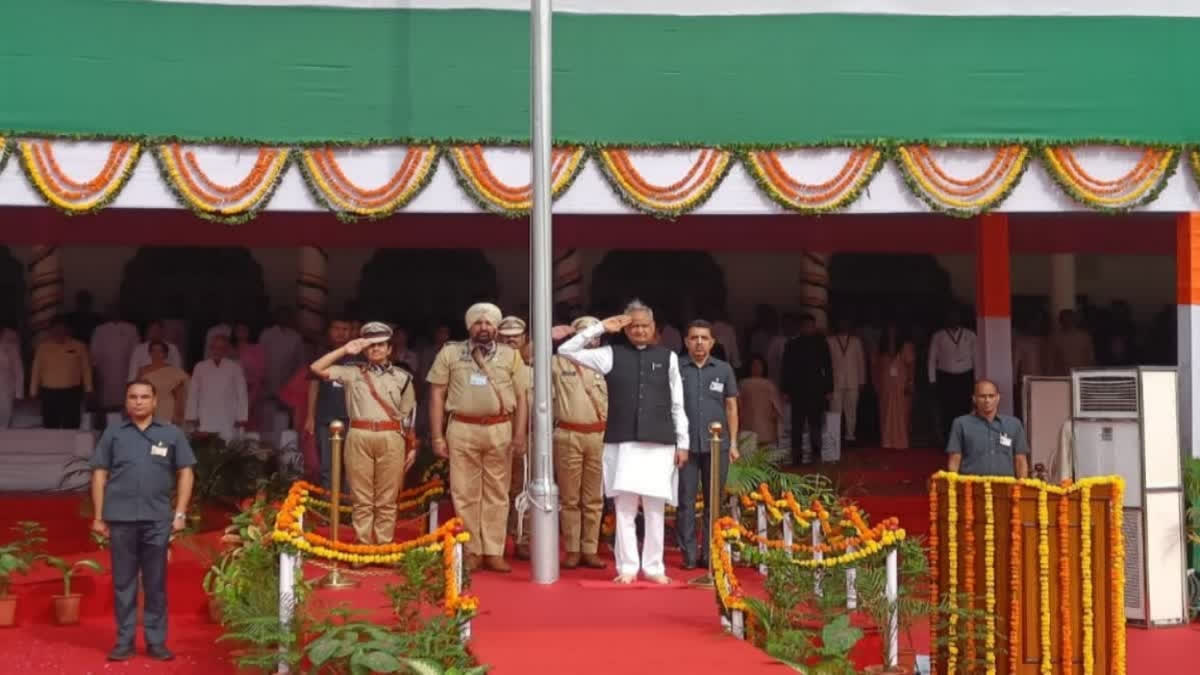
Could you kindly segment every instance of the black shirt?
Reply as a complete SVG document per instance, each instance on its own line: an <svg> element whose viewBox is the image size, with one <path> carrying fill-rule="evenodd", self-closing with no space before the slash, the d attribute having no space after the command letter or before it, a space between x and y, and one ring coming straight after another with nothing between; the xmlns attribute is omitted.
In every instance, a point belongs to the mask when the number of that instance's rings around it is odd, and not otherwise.
<svg viewBox="0 0 1200 675"><path fill-rule="evenodd" d="M145 430L141 430L128 418L118 425L109 426L101 437L91 460L92 469L106 469L110 473L105 488L102 520L112 522L149 521L173 520L173 509L170 499L176 472L197 463L185 433L173 424L152 421Z"/></svg>

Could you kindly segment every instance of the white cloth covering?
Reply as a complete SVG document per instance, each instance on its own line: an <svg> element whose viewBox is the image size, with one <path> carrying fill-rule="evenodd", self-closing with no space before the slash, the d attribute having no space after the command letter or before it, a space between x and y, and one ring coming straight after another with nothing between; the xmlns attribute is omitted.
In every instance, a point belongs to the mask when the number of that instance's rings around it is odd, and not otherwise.
<svg viewBox="0 0 1200 675"><path fill-rule="evenodd" d="M233 439L235 423L247 421L248 415L248 398L246 381L241 365L234 360L226 358L217 363L210 358L197 364L192 375L186 409L185 420L197 422L197 431L215 433L227 441Z"/></svg>
<svg viewBox="0 0 1200 675"><path fill-rule="evenodd" d="M129 363L134 349L139 341L138 331L133 324L122 321L107 321L96 328L91 338L89 349L96 376L94 388L98 395L101 407L105 409L123 408Z"/></svg>

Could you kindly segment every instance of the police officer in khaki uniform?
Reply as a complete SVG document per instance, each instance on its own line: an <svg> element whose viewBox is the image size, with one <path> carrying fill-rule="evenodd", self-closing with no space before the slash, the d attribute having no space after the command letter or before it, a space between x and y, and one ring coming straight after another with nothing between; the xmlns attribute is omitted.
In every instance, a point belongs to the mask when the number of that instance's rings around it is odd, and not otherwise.
<svg viewBox="0 0 1200 675"><path fill-rule="evenodd" d="M603 374L556 355L550 363L555 425L553 438L557 480L560 492L561 527L566 555L562 567L570 569L580 566L597 569L604 569L607 565L597 554L604 501L602 476L603 442L608 408L607 385ZM571 326L577 334L600 322L596 317L584 316L573 321ZM587 348L599 347L599 338L588 343Z"/></svg>
<svg viewBox="0 0 1200 675"><path fill-rule="evenodd" d="M385 323L371 322L363 326L360 337L330 352L312 364L311 369L318 377L339 382L345 387L349 429L345 445L344 461L353 498L352 519L358 541L364 544L388 544L393 542L397 512L397 500L405 474L415 460L417 449L413 428L416 412L416 398L412 376L390 361L392 331ZM365 354L365 363L336 365L345 355Z"/></svg>
<svg viewBox="0 0 1200 675"><path fill-rule="evenodd" d="M529 510L522 515L516 510L516 500L525 489L528 454L519 456L513 455L509 489L510 509L508 521L508 532L513 538L515 546L515 556L519 559L527 561L530 557L529 535L531 527ZM515 316L506 316L501 321L498 328L498 340L520 353L524 364L528 387L526 391L527 409L532 409L532 389L533 385L531 360L532 354L525 320ZM520 528L516 527L519 520L523 521ZM531 435L531 427L527 432L527 439ZM531 447L527 441L527 447Z"/></svg>
<svg viewBox="0 0 1200 675"><path fill-rule="evenodd" d="M496 572L510 572L511 568L504 558L512 457L526 453L528 371L519 353L506 345L497 342L497 332L502 316L498 307L489 303L478 303L467 310L465 322L469 333L468 341L447 343L438 354L427 377L431 387L429 416L434 454L449 459L451 494L456 514L461 517L470 536L466 563L471 570L481 565Z"/></svg>

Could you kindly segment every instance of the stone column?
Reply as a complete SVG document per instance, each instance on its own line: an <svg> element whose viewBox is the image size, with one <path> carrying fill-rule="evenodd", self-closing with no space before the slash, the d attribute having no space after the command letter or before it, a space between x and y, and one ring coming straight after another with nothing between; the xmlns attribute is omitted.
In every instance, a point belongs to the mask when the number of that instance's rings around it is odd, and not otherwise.
<svg viewBox="0 0 1200 675"><path fill-rule="evenodd" d="M830 254L807 251L801 254L800 277L800 303L802 312L813 316L820 331L826 331L828 327L829 289L829 262Z"/></svg>
<svg viewBox="0 0 1200 675"><path fill-rule="evenodd" d="M321 247L305 246L299 249L299 270L297 280L297 303L299 311L299 327L304 335L319 341L325 322L327 307L328 285L327 275L328 255Z"/></svg>
<svg viewBox="0 0 1200 675"><path fill-rule="evenodd" d="M1072 253L1052 254L1050 258L1050 291L1049 295L1052 326L1057 326L1058 315L1061 311L1076 308L1076 256Z"/></svg>
<svg viewBox="0 0 1200 675"><path fill-rule="evenodd" d="M584 300L583 275L581 257L578 249L571 248L557 251L553 263L553 302L556 309L563 307L567 308L570 315L582 310L586 304ZM562 316L555 319L562 321L568 320L570 316Z"/></svg>
<svg viewBox="0 0 1200 675"><path fill-rule="evenodd" d="M975 374L977 378L985 377L995 382L1000 394L1000 412L1011 415L1013 411L1014 393L1012 347L1011 296L1011 262L1008 220L1006 214L986 214L977 218L975 224L977 329L978 333Z"/></svg>
<svg viewBox="0 0 1200 675"><path fill-rule="evenodd" d="M1180 444L1183 457L1200 457L1200 449L1196 446L1200 437L1200 415L1195 414L1194 403L1197 399L1196 388L1200 380L1200 211L1177 215L1177 244L1176 257L1177 279L1177 337Z"/></svg>
<svg viewBox="0 0 1200 675"><path fill-rule="evenodd" d="M29 307L29 328L33 346L37 345L48 329L51 321L63 311L64 287L61 262L57 247L52 245L35 245L28 268L30 302Z"/></svg>

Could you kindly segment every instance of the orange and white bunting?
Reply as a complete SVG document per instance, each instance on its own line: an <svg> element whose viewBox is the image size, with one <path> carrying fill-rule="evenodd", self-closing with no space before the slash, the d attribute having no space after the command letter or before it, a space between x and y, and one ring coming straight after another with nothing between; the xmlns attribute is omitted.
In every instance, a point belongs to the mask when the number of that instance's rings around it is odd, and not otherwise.
<svg viewBox="0 0 1200 675"><path fill-rule="evenodd" d="M281 148L259 148L254 163L240 180L231 184L222 183L211 178L201 166L194 151L178 144L168 144L156 148L156 156L170 188L184 204L202 217L220 221L235 222L252 217L266 205L278 184L289 159L289 151Z"/></svg>
<svg viewBox="0 0 1200 675"><path fill-rule="evenodd" d="M439 154L436 146L407 146L399 167L379 186L360 186L348 176L339 160L336 151L330 148L307 149L300 151L300 164L314 196L328 208L344 219L387 217L407 204L424 188L432 174Z"/></svg>
<svg viewBox="0 0 1200 675"><path fill-rule="evenodd" d="M55 142L47 140L25 140L18 143L21 166L39 194L49 203L68 213L88 213L99 209L109 204L126 184L140 156L141 144L121 141L113 142L108 151L106 159L99 171L89 178L69 175L59 164L54 148Z"/></svg>
<svg viewBox="0 0 1200 675"><path fill-rule="evenodd" d="M477 145L452 147L449 152L453 167L458 175L460 184L474 200L487 210L507 215L517 216L527 214L532 207L532 182L512 186L499 177L489 163L484 147ZM586 151L579 147L554 148L551 157L551 196L556 199L574 181L586 158Z"/></svg>
<svg viewBox="0 0 1200 675"><path fill-rule="evenodd" d="M991 149L955 149L955 151L982 154L991 152L992 156L983 170L972 176L957 176L943 166L933 150L923 144L897 147L898 164L908 184L919 197L933 208L954 215L971 216L996 208L1009 195L1027 167L1030 151L1018 144Z"/></svg>
<svg viewBox="0 0 1200 675"><path fill-rule="evenodd" d="M1179 154L1178 149L1148 147L1140 150L1140 154L1129 171L1122 175L1110 178L1094 177L1082 166L1078 156L1079 148L1064 146L1054 146L1043 149L1043 159L1050 173L1069 196L1084 205L1103 211L1119 211L1129 209L1149 202L1161 191L1177 163Z"/></svg>
<svg viewBox="0 0 1200 675"><path fill-rule="evenodd" d="M809 149L789 151L753 151L746 153L746 166L759 185L772 199L785 208L803 213L826 213L839 210L853 202L876 174L882 164L882 152L871 146L852 149L840 169L833 177L818 183L810 183L802 181L786 168L784 161L786 155L813 152Z"/></svg>
<svg viewBox="0 0 1200 675"><path fill-rule="evenodd" d="M635 165L638 161L632 156L644 152L625 149L600 149L598 153L604 174L622 199L635 208L656 215L672 217L687 213L699 207L709 198L728 173L732 160L732 152L721 150L705 148L691 152L690 165L679 179L667 185L654 184L647 180Z"/></svg>

